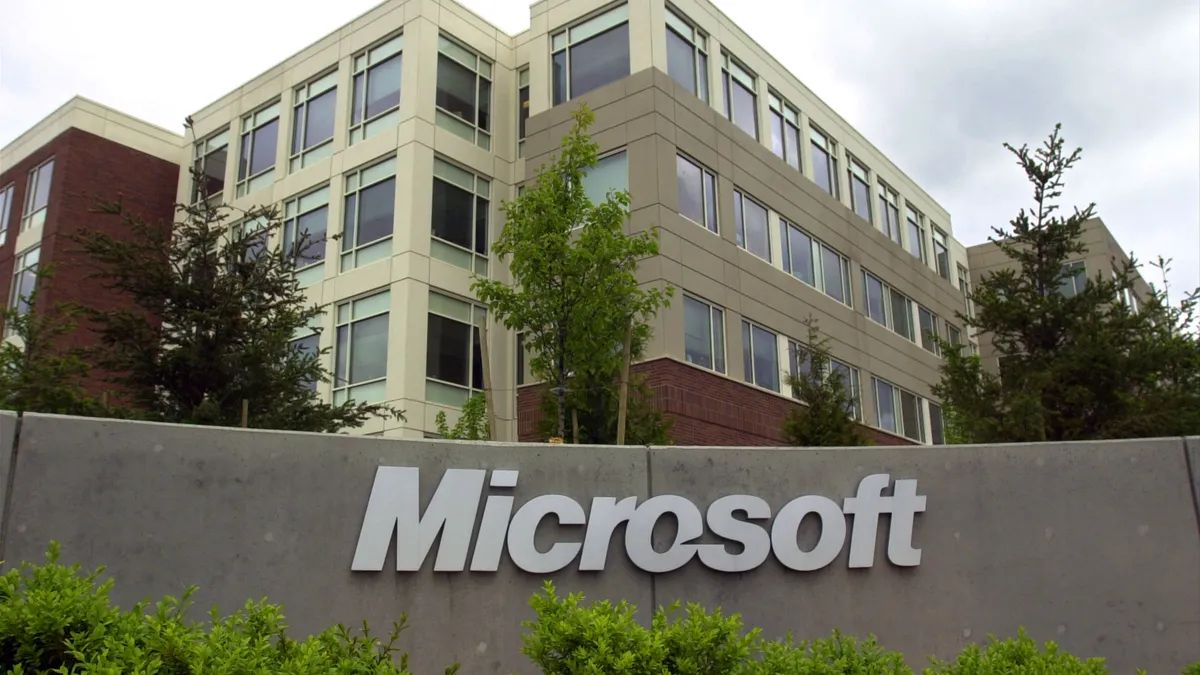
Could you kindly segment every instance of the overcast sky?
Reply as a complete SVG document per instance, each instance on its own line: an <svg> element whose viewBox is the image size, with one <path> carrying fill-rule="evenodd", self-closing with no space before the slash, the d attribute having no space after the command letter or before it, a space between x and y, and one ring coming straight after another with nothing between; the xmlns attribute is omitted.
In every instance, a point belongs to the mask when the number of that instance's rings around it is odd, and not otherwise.
<svg viewBox="0 0 1200 675"><path fill-rule="evenodd" d="M1038 145L1060 121L1068 147L1083 147L1083 160L1068 176L1066 206L1092 203L1125 249L1147 263L1160 254L1173 258L1172 297L1200 284L1200 6L1195 0L743 0L716 0L717 5L950 211L956 237L967 245L986 241L992 225L1003 225L1030 201L1028 184L1001 143ZM172 130L181 131L180 120L377 4L376 0L206 0L195 4L171 0L5 0L0 30L0 146L4 145L77 93ZM461 0L464 4L512 34L528 27L527 0ZM1157 270L1142 269L1147 280L1157 280Z"/></svg>

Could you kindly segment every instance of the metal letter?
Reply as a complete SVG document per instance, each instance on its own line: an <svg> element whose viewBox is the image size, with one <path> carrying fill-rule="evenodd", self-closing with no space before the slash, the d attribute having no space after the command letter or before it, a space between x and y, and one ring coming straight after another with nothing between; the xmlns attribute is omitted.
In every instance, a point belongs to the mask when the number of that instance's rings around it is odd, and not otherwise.
<svg viewBox="0 0 1200 675"><path fill-rule="evenodd" d="M451 469L445 472L424 514L420 515L419 468L380 466L377 471L352 564L351 571L381 571L393 533L397 535L397 571L418 571L440 531L442 535L434 571L462 571L472 535L486 471Z"/></svg>
<svg viewBox="0 0 1200 675"><path fill-rule="evenodd" d="M572 562L581 549L582 543L554 543L546 553L538 552L534 542L537 526L546 515L555 514L561 525L583 525L586 521L582 505L565 495L544 495L535 498L523 505L513 517L508 529L508 546L509 556L518 567L526 572L542 574L558 571Z"/></svg>
<svg viewBox="0 0 1200 675"><path fill-rule="evenodd" d="M893 497L882 497L882 492L890 483L890 474L874 474L863 478L858 487L857 496L844 499L843 511L847 514L854 514L849 559L849 568L868 568L873 566L877 535L879 514L891 512Z"/></svg>
<svg viewBox="0 0 1200 675"><path fill-rule="evenodd" d="M604 568L612 534L617 526L627 521L634 515L637 504L637 497L628 497L618 501L610 497L596 497L592 502L579 570L584 571L600 571Z"/></svg>
<svg viewBox="0 0 1200 675"><path fill-rule="evenodd" d="M916 495L917 479L902 479L895 482L888 550L889 561L898 566L916 566L920 564L921 556L921 549L913 549L912 543L915 513L925 511L926 497Z"/></svg>
<svg viewBox="0 0 1200 675"><path fill-rule="evenodd" d="M773 524L771 536L773 552L778 560L785 566L798 571L812 571L826 566L835 559L843 547L846 535L845 516L836 503L825 497L809 495L792 500L779 511ZM798 529L804 517L811 513L817 514L821 520L821 532L818 542L810 552L800 550L798 542Z"/></svg>
<svg viewBox="0 0 1200 675"><path fill-rule="evenodd" d="M668 572L679 568L688 563L698 550L698 545L685 543L703 535L703 518L698 508L687 499L674 495L662 495L648 500L638 506L626 529L626 552L633 563L645 571L655 573ZM673 512L678 520L678 531L670 548L665 553L658 553L653 549L652 540L653 529L659 518L667 512Z"/></svg>
<svg viewBox="0 0 1200 675"><path fill-rule="evenodd" d="M752 570L760 566L771 553L771 537L763 527L734 518L733 513L737 511L745 512L747 519L770 519L772 509L764 499L749 495L730 495L718 499L709 506L706 519L709 528L714 534L743 544L744 550L739 554L729 554L725 544L708 544L699 546L699 558L704 565L716 571L729 572L743 572Z"/></svg>
<svg viewBox="0 0 1200 675"><path fill-rule="evenodd" d="M514 502L514 497L493 495L487 498L482 521L477 539L470 569L479 572L497 572L504 545Z"/></svg>

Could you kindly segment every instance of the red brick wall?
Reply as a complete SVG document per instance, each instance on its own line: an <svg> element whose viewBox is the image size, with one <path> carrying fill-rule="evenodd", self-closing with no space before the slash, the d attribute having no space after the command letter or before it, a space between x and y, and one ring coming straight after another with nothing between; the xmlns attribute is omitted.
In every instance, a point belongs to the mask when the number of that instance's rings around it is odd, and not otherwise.
<svg viewBox="0 0 1200 675"><path fill-rule="evenodd" d="M46 220L42 232L41 265L54 264L55 275L41 296L43 311L63 303L75 303L94 308L132 307L131 301L115 291L105 289L98 281L86 279L95 270L69 237L83 225L121 239L129 234L120 218L91 212L98 198L107 201L121 199L127 209L151 222L170 228L179 174L178 165L72 127L0 176L0 188L15 181L15 200L8 225L8 240L0 252L0 286L6 306L11 284L16 245L29 171L53 155L55 162ZM88 346L96 339L86 324L64 338L63 348ZM112 386L102 383L102 373L94 372L86 386L93 394Z"/></svg>
<svg viewBox="0 0 1200 675"><path fill-rule="evenodd" d="M799 404L726 377L668 359L663 358L633 365L634 372L647 375L649 387L659 408L673 423L671 434L676 445L707 446L783 446L782 424L791 408ZM543 386L523 387L518 393L518 437L521 441L534 442L545 441L538 434L538 424ZM864 426L863 430L873 442L882 445L912 445L910 441Z"/></svg>

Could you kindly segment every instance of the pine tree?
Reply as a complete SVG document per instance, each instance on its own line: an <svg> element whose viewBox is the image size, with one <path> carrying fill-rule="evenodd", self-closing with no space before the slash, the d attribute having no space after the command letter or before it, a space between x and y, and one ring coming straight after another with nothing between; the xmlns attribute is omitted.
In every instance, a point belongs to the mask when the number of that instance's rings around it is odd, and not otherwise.
<svg viewBox="0 0 1200 675"><path fill-rule="evenodd" d="M798 375L788 375L787 382L802 404L791 409L783 425L783 435L788 445L806 447L838 447L869 445L853 415L858 403L839 369L833 368L827 339L821 335L816 320L811 316L803 321L807 329L807 345L796 355Z"/></svg>

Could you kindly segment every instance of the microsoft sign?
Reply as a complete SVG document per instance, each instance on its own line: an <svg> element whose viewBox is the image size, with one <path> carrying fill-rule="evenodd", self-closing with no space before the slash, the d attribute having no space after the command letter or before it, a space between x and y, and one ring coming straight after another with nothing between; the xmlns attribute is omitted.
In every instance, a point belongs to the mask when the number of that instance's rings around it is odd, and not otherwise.
<svg viewBox="0 0 1200 675"><path fill-rule="evenodd" d="M472 572L496 572L505 549L517 568L542 575L564 569L577 561L579 571L603 571L614 529L625 522L625 550L632 563L648 573L665 573L682 567L696 558L707 567L720 572L745 572L760 567L771 554L785 567L799 571L817 570L830 564L841 553L847 538L847 515L854 516L850 533L849 568L873 567L879 515L890 514L886 557L897 566L919 566L922 552L912 542L915 514L925 511L926 497L918 494L916 479L896 479L890 496L882 494L893 482L889 474L870 474L860 481L856 495L838 502L819 495L797 496L773 513L771 504L752 494L733 494L716 499L704 510L680 495L658 495L639 503L637 497L594 497L588 510L573 498L556 493L533 497L513 513L515 497L497 493L487 496L469 567ZM490 488L511 490L517 485L518 470L491 470L475 469L447 469L424 513L420 513L419 468L383 466L377 470L351 568L355 571L381 571L394 534L397 544L397 571L419 571L440 532L441 538L433 570L458 573L466 568L485 480ZM535 547L534 536L540 521L553 515L561 525L585 526L582 541L556 542L543 551ZM679 522L674 542L664 551L656 551L650 539L656 523L669 513ZM801 550L797 535L801 521L810 516L820 520L821 537L810 550ZM705 531L742 545L740 552L731 553L723 543L694 543Z"/></svg>

